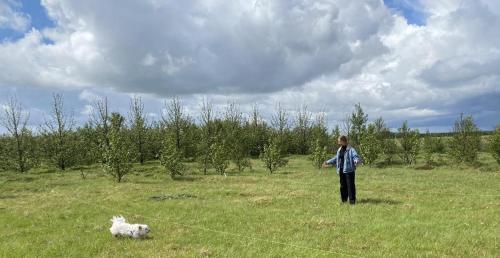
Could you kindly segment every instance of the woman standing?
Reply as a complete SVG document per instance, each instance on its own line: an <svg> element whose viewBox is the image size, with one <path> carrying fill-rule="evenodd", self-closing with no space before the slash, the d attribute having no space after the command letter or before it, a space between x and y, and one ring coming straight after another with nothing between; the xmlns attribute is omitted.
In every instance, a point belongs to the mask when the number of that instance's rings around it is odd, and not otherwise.
<svg viewBox="0 0 500 258"><path fill-rule="evenodd" d="M323 166L324 168L329 167L336 165L336 170L340 180L340 192L341 200L344 204L348 199L350 204L355 204L356 198L355 175L356 166L361 163L361 160L354 148L348 144L347 136L343 135L338 138L338 144L342 146L337 150L337 154L332 158L324 162Z"/></svg>

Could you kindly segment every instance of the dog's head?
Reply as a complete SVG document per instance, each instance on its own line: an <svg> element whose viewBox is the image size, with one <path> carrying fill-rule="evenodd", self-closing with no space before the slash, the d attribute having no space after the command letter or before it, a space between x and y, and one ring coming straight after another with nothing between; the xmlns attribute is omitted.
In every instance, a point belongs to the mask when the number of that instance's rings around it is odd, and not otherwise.
<svg viewBox="0 0 500 258"><path fill-rule="evenodd" d="M138 226L137 224L137 230L139 234L139 235L144 236L150 232L150 227L149 229L148 225L143 224L139 224Z"/></svg>

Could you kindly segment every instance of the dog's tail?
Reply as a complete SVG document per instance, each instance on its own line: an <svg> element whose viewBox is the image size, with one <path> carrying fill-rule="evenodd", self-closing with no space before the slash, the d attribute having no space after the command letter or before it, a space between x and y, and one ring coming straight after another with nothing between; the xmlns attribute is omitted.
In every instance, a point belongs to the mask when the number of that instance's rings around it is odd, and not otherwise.
<svg viewBox="0 0 500 258"><path fill-rule="evenodd" d="M116 223L126 223L126 219L122 216L121 215L119 216L113 216L113 219L112 217L111 221L113 224Z"/></svg>

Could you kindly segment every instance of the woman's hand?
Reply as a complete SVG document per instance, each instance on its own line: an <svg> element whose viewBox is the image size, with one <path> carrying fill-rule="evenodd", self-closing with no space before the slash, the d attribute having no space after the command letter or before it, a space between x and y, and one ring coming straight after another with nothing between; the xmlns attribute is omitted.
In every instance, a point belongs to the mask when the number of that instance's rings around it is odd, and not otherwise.
<svg viewBox="0 0 500 258"><path fill-rule="evenodd" d="M327 168L331 166L329 165L328 165L325 161L322 165L322 168Z"/></svg>

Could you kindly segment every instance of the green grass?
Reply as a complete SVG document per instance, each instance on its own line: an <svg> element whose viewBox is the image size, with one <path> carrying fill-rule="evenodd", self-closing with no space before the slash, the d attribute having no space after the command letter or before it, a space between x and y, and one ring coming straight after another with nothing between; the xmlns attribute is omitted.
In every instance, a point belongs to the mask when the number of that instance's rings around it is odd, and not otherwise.
<svg viewBox="0 0 500 258"><path fill-rule="evenodd" d="M500 167L486 155L481 155L480 168L443 166L431 170L399 166L380 168L360 167L357 172L358 205L353 206L340 204L338 194L338 178L333 170L315 170L305 157L294 156L287 167L272 175L265 171L259 161L254 160L254 170L241 173L231 171L227 177L213 174L203 176L192 169L190 174L179 180L171 180L154 161L143 166L135 165L134 173L125 177L125 182L117 184L97 167L84 168L89 178L82 180L78 169L60 172L50 169L38 169L25 174L10 172L0 172L0 257L245 257L387 257L418 256L441 257L497 257L500 252ZM149 224L152 230L149 238L142 240L110 237L109 229L111 216L121 214L131 222Z"/></svg>

